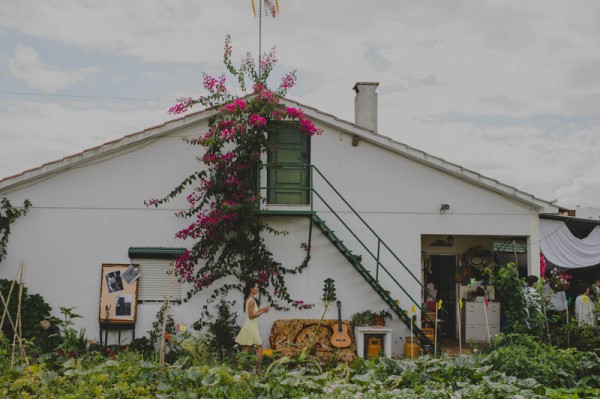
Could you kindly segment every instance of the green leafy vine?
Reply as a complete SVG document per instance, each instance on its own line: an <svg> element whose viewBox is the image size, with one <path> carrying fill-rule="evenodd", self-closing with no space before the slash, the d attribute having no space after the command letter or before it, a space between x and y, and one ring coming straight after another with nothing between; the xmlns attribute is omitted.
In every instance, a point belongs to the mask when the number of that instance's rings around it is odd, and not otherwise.
<svg viewBox="0 0 600 399"><path fill-rule="evenodd" d="M3 198L0 202L0 263L7 257L7 250L8 240L10 233L10 225L18 218L27 214L31 205L30 200L25 200L21 208L17 208L13 207L7 198Z"/></svg>

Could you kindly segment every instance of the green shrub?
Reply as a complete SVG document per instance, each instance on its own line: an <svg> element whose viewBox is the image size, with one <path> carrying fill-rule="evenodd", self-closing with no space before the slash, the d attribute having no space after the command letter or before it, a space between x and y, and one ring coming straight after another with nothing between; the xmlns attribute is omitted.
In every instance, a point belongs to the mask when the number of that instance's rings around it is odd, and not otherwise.
<svg viewBox="0 0 600 399"><path fill-rule="evenodd" d="M516 334L504 335L500 334L495 338L490 352L485 359L485 363L491 365L495 371L503 372L509 375L521 378L532 378L549 387L574 387L583 378L589 375L600 375L600 358L593 352L583 352L576 349L561 349L541 342L538 338L523 334Z"/></svg>
<svg viewBox="0 0 600 399"><path fill-rule="evenodd" d="M210 321L202 319L194 323L193 327L198 330L206 328L208 343L212 351L224 359L229 358L237 349L237 345L234 340L240 329L237 323L237 313L232 310L237 301L227 301L222 298L216 307L217 314L215 319Z"/></svg>
<svg viewBox="0 0 600 399"><path fill-rule="evenodd" d="M58 332L58 326L60 320L50 315L52 309L40 294L29 294L27 287L23 286L21 301L21 316L22 338L31 341L43 354L52 351L59 344L59 338L52 336ZM8 313L14 322L16 322L20 284L15 283L11 293L12 280L0 279L0 291L5 299L8 303ZM12 342L14 334L13 328L7 316L2 327L2 331L8 340ZM5 308L4 303L0 302L0 314L4 314ZM40 324L44 319L49 322Z"/></svg>

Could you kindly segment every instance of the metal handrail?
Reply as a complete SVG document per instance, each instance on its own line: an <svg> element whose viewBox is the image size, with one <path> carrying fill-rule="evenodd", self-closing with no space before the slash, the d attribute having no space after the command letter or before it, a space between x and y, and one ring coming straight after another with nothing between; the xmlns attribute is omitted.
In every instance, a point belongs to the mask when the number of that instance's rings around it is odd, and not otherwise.
<svg viewBox="0 0 600 399"><path fill-rule="evenodd" d="M362 217L358 213L315 165L309 164L293 164L279 163L276 167L286 169L303 169L310 168L310 187L305 187L289 189L283 188L264 186L260 186L260 172L259 175L259 185L258 190L264 189L267 190L272 189L296 191L301 190L310 190L311 194L310 209L314 213L314 207L313 194L316 194L323 203L336 217L376 262L376 281L379 281L379 267L381 267L392 280L423 313L423 309L419 302L415 301L412 297L380 261L380 246L382 245L404 269L422 289L426 295L436 301L436 299L433 295L408 268ZM341 218L317 191L314 187L314 177L313 170L317 172L318 174L353 213L374 236L377 240L377 255L374 255L366 246L363 242ZM260 165L259 168L265 168L272 167L272 165Z"/></svg>

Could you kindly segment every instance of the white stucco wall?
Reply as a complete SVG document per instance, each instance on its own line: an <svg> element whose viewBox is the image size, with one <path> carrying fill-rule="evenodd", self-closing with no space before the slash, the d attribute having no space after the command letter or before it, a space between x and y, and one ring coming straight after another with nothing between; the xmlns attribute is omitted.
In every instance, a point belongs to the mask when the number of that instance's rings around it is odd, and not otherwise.
<svg viewBox="0 0 600 399"><path fill-rule="evenodd" d="M129 263L128 247L179 247L187 245L173 236L186 222L173 216L174 210L185 206L183 198L158 209L145 207L142 200L163 196L199 166L195 157L201 149L183 143L177 136L192 136L206 129L198 125L177 131L172 135L138 146L7 191L0 191L0 197L8 197L15 206L27 198L34 204L30 213L12 226L7 258L0 266L0 278L13 278L20 261L26 263L25 281L31 292L43 295L57 313L59 306L76 306L85 319L77 320L77 326L86 328L89 338L97 338L101 263ZM356 148L351 145L351 136L322 125L326 132L312 139L312 163L317 166L417 277L421 275L421 235L435 234L504 236L529 236L531 243L538 242L538 214L514 201L361 140ZM310 266L305 273L290 278L290 291L295 298L318 304L322 296L323 280L329 276L335 280L338 298L343 301L343 318L363 309L385 309L385 304L316 227L313 231ZM303 259L304 251L299 245L308 239L309 219L300 217L270 217L273 226L289 232L287 237L269 237L268 241L275 255L284 265L295 266ZM345 218L354 231L376 252L376 240L347 210L318 177L314 185ZM319 214L356 254L361 254L366 265L374 266L368 255L331 215L319 201L314 202ZM272 311L260 319L261 334L266 345L272 321L281 318L319 318L323 307L317 306L312 310L283 313ZM382 252L381 259L395 277L415 299L421 297L420 289L389 255ZM159 304L140 304L138 308L137 337L151 329ZM191 323L197 319L204 298L198 296L191 302L175 308L175 320ZM408 328L394 320L394 353L401 354L403 343L399 338L409 335ZM401 291L389 284L389 279L382 274L382 284L408 309L412 304ZM439 214L440 203L450 204L450 210ZM326 317L336 318L335 306ZM537 244L532 244L531 252L538 253ZM536 271L536 258L529 262ZM237 313L242 321L241 303Z"/></svg>

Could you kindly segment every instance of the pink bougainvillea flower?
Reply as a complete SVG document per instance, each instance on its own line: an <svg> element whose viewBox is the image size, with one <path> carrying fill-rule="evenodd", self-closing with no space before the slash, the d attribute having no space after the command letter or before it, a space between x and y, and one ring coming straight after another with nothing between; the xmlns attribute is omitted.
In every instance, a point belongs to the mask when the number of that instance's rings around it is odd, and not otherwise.
<svg viewBox="0 0 600 399"><path fill-rule="evenodd" d="M253 126L257 128L263 127L267 122L267 120L263 117L257 114L252 114L250 117L249 123Z"/></svg>

